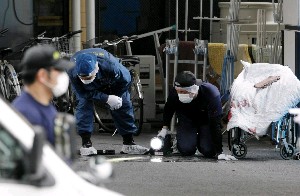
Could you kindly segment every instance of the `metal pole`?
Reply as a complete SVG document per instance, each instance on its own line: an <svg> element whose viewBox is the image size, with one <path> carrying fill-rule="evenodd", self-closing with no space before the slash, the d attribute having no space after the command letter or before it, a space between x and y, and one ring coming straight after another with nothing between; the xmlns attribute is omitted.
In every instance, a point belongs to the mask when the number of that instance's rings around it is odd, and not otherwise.
<svg viewBox="0 0 300 196"><path fill-rule="evenodd" d="M165 102L167 102L168 95L169 91L169 83L168 85L169 81L169 67L170 59L169 59L170 57L168 53L166 53L166 66L165 70L166 74L165 79L166 77L165 82L165 91L166 89L165 98Z"/></svg>
<svg viewBox="0 0 300 196"><path fill-rule="evenodd" d="M81 29L81 19L80 4L80 0L72 0L72 31L76 31ZM74 52L81 50L81 34L79 33L75 35L74 36Z"/></svg>
<svg viewBox="0 0 300 196"><path fill-rule="evenodd" d="M205 46L204 51L204 55L203 70L203 82L207 81L206 80L206 71L207 61L207 57L208 51L207 53L207 49Z"/></svg>
<svg viewBox="0 0 300 196"><path fill-rule="evenodd" d="M137 38L135 39L145 38L143 37L151 36L155 34L164 32L172 30L176 30L176 25L175 25L161 29L149 32L143 34L137 35Z"/></svg>
<svg viewBox="0 0 300 196"><path fill-rule="evenodd" d="M179 46L178 29L178 24L179 26L178 19L178 0L176 0L176 45L177 49L174 55L175 55L174 64L174 68L173 83L174 83L176 75L177 75L178 61L178 54ZM174 132L175 128L175 115L174 115L171 122L171 126L170 128L171 132ZM166 78L167 88L166 87L167 93L166 93L167 95L169 90L168 85L168 77L166 73ZM169 64L170 63L166 64L166 69ZM166 100L167 102L167 98L166 96ZM167 74L168 72L166 71Z"/></svg>
<svg viewBox="0 0 300 196"><path fill-rule="evenodd" d="M130 41L126 41L125 43L126 51L127 56L128 55L132 55L132 51Z"/></svg>
<svg viewBox="0 0 300 196"><path fill-rule="evenodd" d="M300 54L299 56L300 48L300 33L299 31L295 31L295 51L294 49L295 53L295 74L298 79L300 78ZM296 135L297 141L296 146L299 150L300 146L300 127L297 125L295 125L296 131Z"/></svg>
<svg viewBox="0 0 300 196"><path fill-rule="evenodd" d="M199 39L202 40L202 19L200 19L199 22ZM203 17L203 0L200 0L200 17Z"/></svg>
<svg viewBox="0 0 300 196"><path fill-rule="evenodd" d="M175 38L176 40L178 37L178 0L176 0L176 25Z"/></svg>
<svg viewBox="0 0 300 196"><path fill-rule="evenodd" d="M199 54L195 53L195 58L194 56L195 61L194 66L194 73L197 79L198 77L198 55Z"/></svg>
<svg viewBox="0 0 300 196"><path fill-rule="evenodd" d="M187 41L187 37L188 23L188 7L189 3L188 0L186 0L185 11L185 41Z"/></svg>
<svg viewBox="0 0 300 196"><path fill-rule="evenodd" d="M210 18L213 18L213 0L210 0ZM213 22L212 24L213 20L210 20L210 42L212 42L212 26Z"/></svg>
<svg viewBox="0 0 300 196"><path fill-rule="evenodd" d="M86 33L86 41L89 41L90 46L91 48L94 43L95 45L95 39L94 41L95 35L95 0L86 0Z"/></svg>
<svg viewBox="0 0 300 196"><path fill-rule="evenodd" d="M178 30L178 13L179 15L178 10L178 0L176 0L176 45L177 49L174 55L175 55L174 64L174 70L173 83L175 79L175 76L177 75L178 63L178 57L179 45Z"/></svg>
<svg viewBox="0 0 300 196"><path fill-rule="evenodd" d="M300 54L299 56L300 52L300 31L295 31L295 74L298 79L300 79Z"/></svg>
<svg viewBox="0 0 300 196"><path fill-rule="evenodd" d="M166 86L164 85L166 80L165 80L163 68L163 64L161 56L159 51L160 49L160 45L158 33L154 33L153 35L154 39L155 48L157 59L157 65L159 68L160 76L163 86L162 84L163 91L165 98L167 95Z"/></svg>

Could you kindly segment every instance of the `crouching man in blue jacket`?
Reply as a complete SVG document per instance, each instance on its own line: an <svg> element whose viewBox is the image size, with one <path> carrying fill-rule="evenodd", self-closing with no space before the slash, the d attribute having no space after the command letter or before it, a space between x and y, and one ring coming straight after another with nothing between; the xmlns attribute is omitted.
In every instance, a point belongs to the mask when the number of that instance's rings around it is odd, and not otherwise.
<svg viewBox="0 0 300 196"><path fill-rule="evenodd" d="M75 67L68 72L72 86L72 89L76 96L77 103L75 115L76 119L78 133L82 139L82 146L80 150L81 155L89 155L98 153L92 145L91 136L93 130L94 114L93 112L94 108L93 100L95 100L108 105L111 111L113 121L119 133L123 138L123 145L120 153L129 154L143 154L147 153L149 149L135 144L133 139L133 135L137 130L134 121L133 108L130 99L129 89L131 84L131 76L127 68L120 64L118 59L104 49L97 48L88 49L82 50L74 54L71 60L75 62Z"/></svg>

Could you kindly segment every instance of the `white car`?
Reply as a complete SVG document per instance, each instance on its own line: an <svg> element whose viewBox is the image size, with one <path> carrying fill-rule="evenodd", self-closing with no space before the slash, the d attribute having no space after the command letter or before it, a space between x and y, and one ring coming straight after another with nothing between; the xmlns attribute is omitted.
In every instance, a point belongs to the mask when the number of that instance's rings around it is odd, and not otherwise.
<svg viewBox="0 0 300 196"><path fill-rule="evenodd" d="M43 130L39 127L35 127L31 125L12 109L11 106L0 97L0 195L7 196L15 196L19 195L32 196L39 196L43 195L56 196L64 195L79 196L103 195L107 196L111 195L116 196L121 194L93 184L86 179L96 182L103 174L97 175L86 172L81 172L81 175L72 170L69 166L45 140ZM95 170L99 169L98 161L94 161L94 166L90 166L96 174ZM109 166L104 164L104 169L111 169ZM84 179L80 176L86 176L88 178ZM106 173L111 173L106 171Z"/></svg>

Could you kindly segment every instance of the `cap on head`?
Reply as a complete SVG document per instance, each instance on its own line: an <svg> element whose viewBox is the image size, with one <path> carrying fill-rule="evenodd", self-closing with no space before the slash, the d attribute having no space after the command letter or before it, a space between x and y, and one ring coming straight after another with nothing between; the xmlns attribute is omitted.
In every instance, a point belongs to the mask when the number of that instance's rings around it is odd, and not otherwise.
<svg viewBox="0 0 300 196"><path fill-rule="evenodd" d="M71 62L67 60L63 59L60 58L60 53L53 47L49 45L39 45L30 48L26 51L23 58L22 59L20 64L23 74L30 73L30 74L35 73L40 69L43 68L47 69L49 68L53 68L61 71L68 70L74 66L74 63Z"/></svg>
<svg viewBox="0 0 300 196"><path fill-rule="evenodd" d="M184 71L182 72L177 74L176 78L175 76L174 86L179 87L188 87L192 86L196 84L196 78L194 74L192 72L188 71Z"/></svg>
<svg viewBox="0 0 300 196"><path fill-rule="evenodd" d="M96 64L97 60L97 59L96 55L89 53L81 53L83 54L79 54L76 58L76 67L77 73L78 75L83 77L88 76L92 75L91 74L95 69Z"/></svg>

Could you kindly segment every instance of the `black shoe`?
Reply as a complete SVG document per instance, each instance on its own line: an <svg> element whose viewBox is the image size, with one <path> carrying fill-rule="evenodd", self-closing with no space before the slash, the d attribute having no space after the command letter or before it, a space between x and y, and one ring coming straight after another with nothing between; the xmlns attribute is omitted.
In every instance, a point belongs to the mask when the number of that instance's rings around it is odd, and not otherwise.
<svg viewBox="0 0 300 196"><path fill-rule="evenodd" d="M123 145L136 145L134 142L132 135L133 134L127 134L122 136L123 138Z"/></svg>
<svg viewBox="0 0 300 196"><path fill-rule="evenodd" d="M92 142L89 140L90 141L86 141L85 144L84 142L81 148L80 149L80 155L85 156L95 155L97 154L97 150L92 146Z"/></svg>
<svg viewBox="0 0 300 196"><path fill-rule="evenodd" d="M92 147L92 143L91 140L86 140L88 141L85 141L82 145L83 148L87 148Z"/></svg>
<svg viewBox="0 0 300 196"><path fill-rule="evenodd" d="M84 132L79 134L82 140L82 146L92 147L90 146L92 146L91 137L91 133L87 132Z"/></svg>

